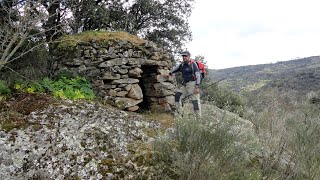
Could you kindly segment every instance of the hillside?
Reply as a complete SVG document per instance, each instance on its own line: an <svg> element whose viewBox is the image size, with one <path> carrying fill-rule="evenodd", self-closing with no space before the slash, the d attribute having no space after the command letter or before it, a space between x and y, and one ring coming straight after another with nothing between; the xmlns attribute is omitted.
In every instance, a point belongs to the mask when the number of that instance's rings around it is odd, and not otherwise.
<svg viewBox="0 0 320 180"><path fill-rule="evenodd" d="M244 66L232 68L223 69L219 70L210 70L209 73L210 77L216 80L226 78L221 84L236 92L239 92L243 90L254 91L262 89L269 87L275 87L281 90L294 90L298 91L302 93L319 90L320 86L318 82L320 78L320 56L313 56L294 60L286 61L281 61L276 63L256 65Z"/></svg>
<svg viewBox="0 0 320 180"><path fill-rule="evenodd" d="M134 179L166 179L161 171L166 171L162 164L153 164L153 146L155 139L162 138L176 137L177 133L172 124L178 121L168 114L144 114L122 111L96 101L92 102L64 100L58 100L46 95L22 94L5 101L0 101L0 175L6 179ZM237 143L246 144L255 144L257 139L254 132L252 123L233 114L207 104L204 109L206 115L200 124L207 119L209 123L206 127L211 127L205 133L214 129L220 134L222 129L227 129L230 134ZM216 138L211 138L211 141L216 142ZM171 135L163 132L170 132L171 128ZM189 119L185 117L183 122ZM193 122L192 127L196 126ZM248 138L251 138L249 143Z"/></svg>

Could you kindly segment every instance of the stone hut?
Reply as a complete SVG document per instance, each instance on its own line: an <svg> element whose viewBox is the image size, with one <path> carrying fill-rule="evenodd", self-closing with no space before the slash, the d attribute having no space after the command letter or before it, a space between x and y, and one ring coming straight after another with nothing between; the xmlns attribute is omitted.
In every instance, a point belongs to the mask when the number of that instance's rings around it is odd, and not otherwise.
<svg viewBox="0 0 320 180"><path fill-rule="evenodd" d="M104 32L90 31L79 34L66 36L59 40L54 53L56 58L52 66L54 74L66 72L76 75L86 76L90 80L97 95L111 104L125 110L131 111L135 111L139 109L157 111L170 111L174 101L175 80L171 77L167 78L162 75L168 74L172 66L172 59L164 50L156 46L154 43L140 39L136 36L130 35L124 32Z"/></svg>

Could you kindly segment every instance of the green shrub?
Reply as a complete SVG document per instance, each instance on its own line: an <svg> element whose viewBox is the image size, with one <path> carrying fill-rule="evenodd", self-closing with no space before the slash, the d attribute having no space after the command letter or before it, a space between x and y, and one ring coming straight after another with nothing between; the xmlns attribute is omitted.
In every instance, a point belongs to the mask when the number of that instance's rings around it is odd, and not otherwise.
<svg viewBox="0 0 320 180"><path fill-rule="evenodd" d="M81 99L85 99L92 100L95 96L90 83L83 77L79 77L79 76L74 78L68 79L64 77L61 78L56 81L52 81L48 79L44 79L44 80L40 82L42 83L44 87L48 88L54 96L54 97L71 99L74 100Z"/></svg>
<svg viewBox="0 0 320 180"><path fill-rule="evenodd" d="M95 96L90 83L84 77L80 77L78 76L74 78L70 78L62 77L56 80L51 80L48 78L44 78L43 80L36 82L30 83L26 83L20 80L17 80L14 85L14 89L17 91L21 91L29 93L36 93L36 92L40 93L47 92L51 93L53 96L57 98L68 99L76 100L81 99L93 100Z"/></svg>
<svg viewBox="0 0 320 180"><path fill-rule="evenodd" d="M241 144L239 137L233 130L233 123L224 123L224 119L216 122L209 117L205 117L200 120L196 120L190 116L176 119L174 130L170 136L161 137L155 141L154 145L155 157L155 161L158 166L160 179L228 179L261 179L259 169L252 165L245 156L248 150L245 145Z"/></svg>
<svg viewBox="0 0 320 180"><path fill-rule="evenodd" d="M235 94L220 87L217 86L219 85L213 85L209 86L204 85L205 90L204 88L203 90L202 99L209 102L218 107L225 110L236 113L240 115L240 117L242 117L244 112L243 108L245 105L243 101L240 96Z"/></svg>
<svg viewBox="0 0 320 180"><path fill-rule="evenodd" d="M6 96L10 94L11 92L10 88L8 86L5 81L1 80L0 81L0 98L2 96Z"/></svg>

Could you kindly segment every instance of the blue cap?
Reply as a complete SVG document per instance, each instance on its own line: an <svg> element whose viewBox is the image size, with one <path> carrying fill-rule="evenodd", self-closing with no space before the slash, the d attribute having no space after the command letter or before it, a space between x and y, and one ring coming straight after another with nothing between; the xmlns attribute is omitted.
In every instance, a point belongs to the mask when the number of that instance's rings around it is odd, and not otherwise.
<svg viewBox="0 0 320 180"><path fill-rule="evenodd" d="M181 56L190 56L190 52L188 51L183 51L181 54Z"/></svg>

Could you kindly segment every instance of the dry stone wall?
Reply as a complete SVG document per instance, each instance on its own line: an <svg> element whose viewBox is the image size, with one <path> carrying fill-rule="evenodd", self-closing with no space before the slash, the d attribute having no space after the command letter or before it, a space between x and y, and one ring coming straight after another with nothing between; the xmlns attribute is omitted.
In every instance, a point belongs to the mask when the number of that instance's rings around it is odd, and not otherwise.
<svg viewBox="0 0 320 180"><path fill-rule="evenodd" d="M169 55L162 49L157 47L154 43L146 41L138 45L126 40L113 40L106 42L100 42L95 40L91 40L86 42L80 42L74 47L72 51L57 48L55 55L58 57L53 66L54 72L56 74L67 71L77 75L85 76L89 78L97 95L105 100L109 103L123 109L131 111L135 111L139 109L144 109L160 111L170 111L174 101L175 80L171 77L164 77L163 75L168 73L172 66L171 59Z"/></svg>

